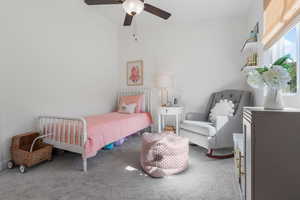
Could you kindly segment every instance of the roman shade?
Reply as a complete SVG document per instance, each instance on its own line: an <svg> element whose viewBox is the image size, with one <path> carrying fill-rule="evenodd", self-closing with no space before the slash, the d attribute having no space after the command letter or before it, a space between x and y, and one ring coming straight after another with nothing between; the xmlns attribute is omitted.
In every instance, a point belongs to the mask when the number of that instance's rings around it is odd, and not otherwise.
<svg viewBox="0 0 300 200"><path fill-rule="evenodd" d="M284 33L285 33L294 25L299 22L300 22L300 0L264 0L264 33L262 41L266 49L271 47L274 43L282 37Z"/></svg>

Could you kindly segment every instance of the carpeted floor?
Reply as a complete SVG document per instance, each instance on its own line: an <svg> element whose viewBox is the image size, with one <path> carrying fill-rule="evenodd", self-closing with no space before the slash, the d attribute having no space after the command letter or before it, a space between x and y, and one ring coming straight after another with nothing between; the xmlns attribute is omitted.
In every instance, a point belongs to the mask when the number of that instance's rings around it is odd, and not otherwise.
<svg viewBox="0 0 300 200"><path fill-rule="evenodd" d="M140 137L133 137L122 146L111 151L99 152L97 156L88 160L88 174L81 171L81 160L79 154L63 153L65 154L55 156L52 162L44 163L28 170L26 174L20 174L16 168L11 170L6 170L0 173L0 199L11 200L99 200L205 200L239 200L239 193L234 185L233 163L233 159L221 160L214 160L206 157L203 149L194 146L190 146L190 166L188 170L181 174L166 178L160 179L154 179L149 177L142 172L139 166L139 159Z"/></svg>

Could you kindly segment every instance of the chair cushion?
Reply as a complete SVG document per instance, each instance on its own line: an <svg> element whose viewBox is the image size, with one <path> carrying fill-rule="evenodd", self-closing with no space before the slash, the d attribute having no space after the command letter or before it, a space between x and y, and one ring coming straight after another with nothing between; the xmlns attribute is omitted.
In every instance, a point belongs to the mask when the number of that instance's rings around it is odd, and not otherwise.
<svg viewBox="0 0 300 200"><path fill-rule="evenodd" d="M220 100L211 110L209 116L210 121L214 123L216 122L217 115L218 116L233 116L234 110L234 105L232 101L225 99L224 100Z"/></svg>
<svg viewBox="0 0 300 200"><path fill-rule="evenodd" d="M195 121L186 120L181 124L181 128L194 133L209 137L210 136L214 136L216 133L216 129L211 122L207 122Z"/></svg>

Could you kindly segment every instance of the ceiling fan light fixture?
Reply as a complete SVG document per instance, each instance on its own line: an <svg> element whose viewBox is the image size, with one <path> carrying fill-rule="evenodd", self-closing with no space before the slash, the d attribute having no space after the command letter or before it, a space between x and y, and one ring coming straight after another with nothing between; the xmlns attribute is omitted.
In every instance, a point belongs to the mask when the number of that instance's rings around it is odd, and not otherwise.
<svg viewBox="0 0 300 200"><path fill-rule="evenodd" d="M140 14L144 9L144 2L143 2L140 0L125 0L122 5L123 5L123 10L124 8L125 12L132 16L134 16Z"/></svg>

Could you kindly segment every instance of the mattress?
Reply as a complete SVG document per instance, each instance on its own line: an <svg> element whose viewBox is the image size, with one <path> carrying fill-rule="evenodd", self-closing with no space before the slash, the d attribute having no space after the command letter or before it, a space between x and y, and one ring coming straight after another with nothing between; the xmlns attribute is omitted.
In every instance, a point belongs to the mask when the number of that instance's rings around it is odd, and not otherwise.
<svg viewBox="0 0 300 200"><path fill-rule="evenodd" d="M107 114L84 117L87 123L88 138L85 147L85 154L87 158L95 156L99 150L103 148L106 145L116 141L133 134L139 131L148 127L152 124L152 119L150 113L142 113L126 114L122 114L117 112L107 113Z"/></svg>

